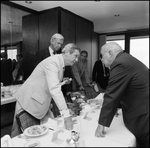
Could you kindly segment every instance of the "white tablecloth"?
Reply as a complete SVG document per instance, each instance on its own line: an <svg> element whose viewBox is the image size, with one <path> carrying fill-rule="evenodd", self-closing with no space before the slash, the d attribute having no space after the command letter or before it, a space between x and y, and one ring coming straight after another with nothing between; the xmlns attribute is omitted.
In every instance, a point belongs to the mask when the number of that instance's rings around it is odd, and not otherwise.
<svg viewBox="0 0 150 148"><path fill-rule="evenodd" d="M83 119L83 116L81 116L81 126L82 136L85 141L85 147L134 147L136 144L136 140L134 136L124 125L122 118L122 112L120 108L119 112L119 116L117 117L115 116L110 127L108 128L106 128L106 136L103 138L99 138L94 136L97 125L97 121L99 116L100 109L95 109L92 111L91 109L87 117L89 117L87 119ZM30 138L27 140L25 139L18 138L18 136L15 137L11 139L11 141L14 147L23 147L28 140L33 140L37 140L40 142L40 146L43 147L64 147L68 146L66 142L66 139L69 139L71 135L71 132L67 130L64 129L64 133L59 133L58 138L59 139L63 140L63 142L59 144L51 141L53 133L58 130L58 128L56 124L53 124L56 122L50 122L53 120L51 119L44 125L48 125L46 126L56 129L53 131L51 130L50 129L48 133L39 137ZM75 124L74 129L75 130L79 129L78 128L77 124Z"/></svg>

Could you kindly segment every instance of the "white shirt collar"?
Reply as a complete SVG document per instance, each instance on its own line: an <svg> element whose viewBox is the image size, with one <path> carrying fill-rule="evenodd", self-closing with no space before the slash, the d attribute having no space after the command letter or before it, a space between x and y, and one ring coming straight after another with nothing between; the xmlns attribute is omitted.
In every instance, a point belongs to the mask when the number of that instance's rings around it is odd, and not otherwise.
<svg viewBox="0 0 150 148"><path fill-rule="evenodd" d="M54 52L50 46L49 47L49 51L51 56L52 56L54 55L53 51Z"/></svg>

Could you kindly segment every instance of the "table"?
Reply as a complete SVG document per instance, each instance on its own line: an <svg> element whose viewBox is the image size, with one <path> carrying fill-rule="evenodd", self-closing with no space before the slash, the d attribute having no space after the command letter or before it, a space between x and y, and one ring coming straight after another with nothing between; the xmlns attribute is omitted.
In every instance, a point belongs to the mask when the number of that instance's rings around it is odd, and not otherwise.
<svg viewBox="0 0 150 148"><path fill-rule="evenodd" d="M89 111L87 118L91 120L83 119L83 116L81 116L81 127L83 139L85 140L85 147L132 147L136 146L136 141L135 137L125 126L123 122L121 109L118 111L119 115L118 117L114 116L111 126L108 128L106 128L106 133L107 133L105 138L99 138L94 135L97 125L98 116L99 116L100 109L94 109ZM64 129L64 133L60 133L58 136L59 139L63 140L63 142L59 144L55 143L56 142L51 142L52 137L53 133L57 131L57 125L51 124L53 122L48 122L44 124L47 125L47 126L56 129L53 131L51 130L50 129L48 133L39 137L30 138L30 140L37 140L40 142L40 146L43 147L67 147L66 139L69 139L71 134L71 132L67 130ZM11 139L12 142L14 147L20 147L24 146L27 141L26 139L22 139L17 136ZM74 127L75 130L78 128L77 123ZM52 119L49 120L52 121Z"/></svg>
<svg viewBox="0 0 150 148"><path fill-rule="evenodd" d="M12 96L8 97L1 97L1 105L4 105L9 103L16 102L16 100L14 96L13 95L20 87L22 84L18 84L20 85L11 85L3 87L1 87L1 92L3 88L4 92L5 90L9 91L8 90L12 93Z"/></svg>

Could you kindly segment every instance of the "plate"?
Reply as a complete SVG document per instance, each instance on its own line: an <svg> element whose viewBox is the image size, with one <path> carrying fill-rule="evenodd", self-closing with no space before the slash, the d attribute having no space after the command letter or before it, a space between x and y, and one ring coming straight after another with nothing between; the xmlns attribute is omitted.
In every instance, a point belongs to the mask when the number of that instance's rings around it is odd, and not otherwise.
<svg viewBox="0 0 150 148"><path fill-rule="evenodd" d="M46 134L49 130L47 126L43 125L33 125L35 126L28 127L28 128L24 130L24 135L28 136L29 137L36 137Z"/></svg>
<svg viewBox="0 0 150 148"><path fill-rule="evenodd" d="M86 101L88 102L87 103L91 104L100 105L102 101L101 99L90 99Z"/></svg>
<svg viewBox="0 0 150 148"><path fill-rule="evenodd" d="M36 140L30 140L32 141L27 141L29 142L25 143L24 147L40 147L40 142Z"/></svg>

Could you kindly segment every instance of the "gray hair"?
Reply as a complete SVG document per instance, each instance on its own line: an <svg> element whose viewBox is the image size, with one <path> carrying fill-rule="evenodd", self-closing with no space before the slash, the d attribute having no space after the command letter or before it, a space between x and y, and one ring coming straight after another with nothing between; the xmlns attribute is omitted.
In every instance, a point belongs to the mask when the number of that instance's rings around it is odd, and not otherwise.
<svg viewBox="0 0 150 148"><path fill-rule="evenodd" d="M65 46L62 50L62 54L63 53L69 52L70 54L74 53L75 50L78 50L80 52L81 51L80 48L73 43L70 43L66 45Z"/></svg>
<svg viewBox="0 0 150 148"><path fill-rule="evenodd" d="M55 39L59 39L64 40L64 38L61 34L57 33L55 33L51 38L50 42L51 40L51 42Z"/></svg>

